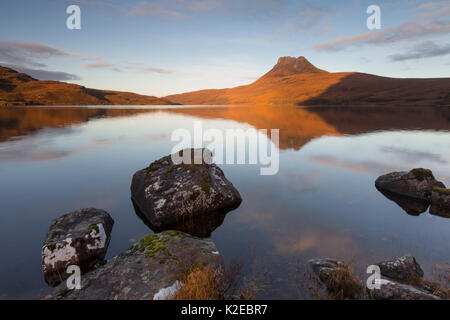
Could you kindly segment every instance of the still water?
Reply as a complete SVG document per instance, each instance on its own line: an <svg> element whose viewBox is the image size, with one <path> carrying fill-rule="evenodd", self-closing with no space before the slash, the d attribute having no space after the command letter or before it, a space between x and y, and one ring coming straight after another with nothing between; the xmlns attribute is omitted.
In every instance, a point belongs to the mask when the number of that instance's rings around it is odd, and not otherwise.
<svg viewBox="0 0 450 320"><path fill-rule="evenodd" d="M170 152L176 143L170 140L171 134L177 127L192 130L195 122L201 120L204 128L280 129L280 170L276 176L261 176L258 165L220 165L226 176L242 194L243 202L239 208L229 213L211 236L225 261L239 260L243 265L244 282L257 284L259 299L310 299L304 265L309 258L328 256L350 262L359 275L363 276L367 265L408 253L413 254L422 266L428 279L437 280L450 276L450 219L425 212L418 216L410 215L375 189L374 182L380 174L420 167L430 168L439 180L450 186L450 108L320 107L311 108L221 107L139 107L93 107L26 107L0 108L0 299L24 298L34 299L45 295L48 290L41 272L41 247L52 219L81 207L94 207L103 209L110 213L115 221L107 258L111 258L129 247L144 234L152 232L136 215L130 197L131 174Z"/></svg>

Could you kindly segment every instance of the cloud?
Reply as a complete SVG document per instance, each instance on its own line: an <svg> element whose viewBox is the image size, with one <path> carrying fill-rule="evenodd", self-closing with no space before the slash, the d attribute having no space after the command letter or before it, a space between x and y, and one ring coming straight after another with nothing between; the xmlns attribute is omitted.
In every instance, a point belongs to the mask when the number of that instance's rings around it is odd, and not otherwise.
<svg viewBox="0 0 450 320"><path fill-rule="evenodd" d="M314 5L302 5L299 9L299 14L297 18L302 23L298 23L294 26L295 30L309 29L310 28L317 25L329 11L318 7Z"/></svg>
<svg viewBox="0 0 450 320"><path fill-rule="evenodd" d="M85 69L108 69L115 72L122 72L122 70L115 64L107 62L102 58L100 57L88 57L86 58L82 58L82 60L89 61L94 61L91 63L87 63L81 66Z"/></svg>
<svg viewBox="0 0 450 320"><path fill-rule="evenodd" d="M422 11L414 17L417 19L435 19L450 16L450 0L446 0L448 1L443 1L433 2L422 4L413 10L416 11Z"/></svg>
<svg viewBox="0 0 450 320"><path fill-rule="evenodd" d="M428 58L440 56L444 56L450 54L450 43L440 46L431 41L427 41L420 44L415 47L411 50L409 50L405 53L399 54L394 54L389 56L390 60L395 62L402 61L417 59Z"/></svg>
<svg viewBox="0 0 450 320"><path fill-rule="evenodd" d="M319 44L313 48L319 51L339 51L354 46L387 44L407 40L414 40L435 35L444 34L448 34L450 31L450 21L441 22L436 21L421 24L409 22L396 27L388 28L382 31L374 31L351 37L342 38Z"/></svg>
<svg viewBox="0 0 450 320"><path fill-rule="evenodd" d="M174 71L166 69L161 68L147 67L129 66L128 66L124 68L130 70L135 70L139 72L145 72L163 74L170 74L174 73Z"/></svg>
<svg viewBox="0 0 450 320"><path fill-rule="evenodd" d="M105 63L100 63L96 62L96 63L85 64L84 63L83 68L88 69L108 68L115 66L113 64Z"/></svg>
<svg viewBox="0 0 450 320"><path fill-rule="evenodd" d="M35 59L46 59L54 57L62 57L73 56L72 53L65 52L53 47L37 43L16 42L6 41L0 41L0 62L7 63L29 67L46 67L46 65L42 63L33 61Z"/></svg>
<svg viewBox="0 0 450 320"><path fill-rule="evenodd" d="M150 3L151 2L142 2L129 10L128 15L132 17L141 16L163 15L168 16L177 17L181 17L184 15L178 12L165 9L162 4L154 2Z"/></svg>
<svg viewBox="0 0 450 320"><path fill-rule="evenodd" d="M43 80L64 81L68 81L81 80L81 78L74 74L63 72L55 71L51 71L40 69L36 69L30 68L14 65L9 64L5 64L6 67L13 69L19 72L27 74L32 77L39 80Z"/></svg>

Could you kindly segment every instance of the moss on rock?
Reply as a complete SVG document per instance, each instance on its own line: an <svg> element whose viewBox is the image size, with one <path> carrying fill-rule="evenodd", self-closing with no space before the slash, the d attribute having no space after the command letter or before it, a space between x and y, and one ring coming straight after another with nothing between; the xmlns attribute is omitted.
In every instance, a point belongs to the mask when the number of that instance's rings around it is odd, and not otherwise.
<svg viewBox="0 0 450 320"><path fill-rule="evenodd" d="M433 191L437 192L442 195L450 195L450 189L446 188L435 187L434 186Z"/></svg>
<svg viewBox="0 0 450 320"><path fill-rule="evenodd" d="M410 171L418 180L422 181L427 178L434 178L432 171L428 169L420 168L415 168Z"/></svg>
<svg viewBox="0 0 450 320"><path fill-rule="evenodd" d="M166 244L169 239L167 238L162 238L155 234L148 234L138 241L139 242L133 246L132 251L135 252L140 251L144 253L147 258L153 258L158 252L162 251L170 255L170 253L167 248Z"/></svg>
<svg viewBox="0 0 450 320"><path fill-rule="evenodd" d="M100 232L99 227L97 223L94 224L91 224L86 232L86 235L93 233L91 232L95 230L98 235Z"/></svg>

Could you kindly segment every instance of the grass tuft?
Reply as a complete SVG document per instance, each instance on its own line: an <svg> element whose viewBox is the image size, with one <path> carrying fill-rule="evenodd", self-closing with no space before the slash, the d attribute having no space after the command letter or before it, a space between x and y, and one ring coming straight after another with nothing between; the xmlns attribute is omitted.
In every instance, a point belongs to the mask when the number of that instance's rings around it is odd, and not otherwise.
<svg viewBox="0 0 450 320"><path fill-rule="evenodd" d="M176 300L219 300L221 297L220 287L217 275L217 271L212 269L209 265L205 267L197 265L194 265L185 276L181 279L181 286L174 298Z"/></svg>
<svg viewBox="0 0 450 320"><path fill-rule="evenodd" d="M348 265L344 264L340 264L337 269L331 271L325 283L326 286L331 295L330 297L334 299L342 300L347 299L354 299L363 293L363 288L358 278L354 273L352 269Z"/></svg>

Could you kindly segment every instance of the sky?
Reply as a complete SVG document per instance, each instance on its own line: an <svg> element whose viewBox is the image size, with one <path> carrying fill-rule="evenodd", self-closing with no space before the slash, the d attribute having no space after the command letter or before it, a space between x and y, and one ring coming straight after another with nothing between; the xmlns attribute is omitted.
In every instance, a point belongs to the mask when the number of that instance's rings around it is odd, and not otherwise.
<svg viewBox="0 0 450 320"><path fill-rule="evenodd" d="M251 83L271 69L282 56L304 56L317 67L332 72L362 72L391 77L407 78L450 77L450 1L381 0L319 0L311 1L289 0L175 0L133 1L111 0L1 0L0 5L0 64L31 75L42 80L60 80L93 88L126 91L158 96L210 88L227 88ZM66 22L70 15L65 12L69 5L79 5L81 12L81 29L68 30ZM366 22L369 16L367 9L372 4L381 8L381 30L369 30Z"/></svg>

